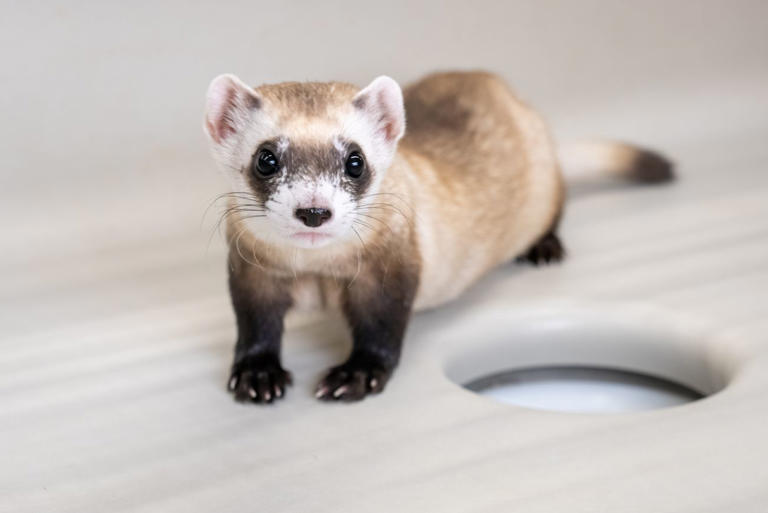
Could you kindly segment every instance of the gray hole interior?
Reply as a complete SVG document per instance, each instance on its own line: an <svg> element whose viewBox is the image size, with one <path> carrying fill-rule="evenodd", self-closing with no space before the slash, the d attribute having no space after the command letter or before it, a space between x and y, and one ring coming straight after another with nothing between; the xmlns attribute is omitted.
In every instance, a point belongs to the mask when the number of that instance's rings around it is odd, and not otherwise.
<svg viewBox="0 0 768 513"><path fill-rule="evenodd" d="M579 366L555 366L509 370L477 378L463 385L468 390L492 397L503 402L537 409L579 412L601 412L642 410L674 406L702 399L704 395L690 388L666 379L635 372L608 368ZM552 397L553 393L563 395L562 399ZM582 397L578 394L590 395L593 397Z"/></svg>

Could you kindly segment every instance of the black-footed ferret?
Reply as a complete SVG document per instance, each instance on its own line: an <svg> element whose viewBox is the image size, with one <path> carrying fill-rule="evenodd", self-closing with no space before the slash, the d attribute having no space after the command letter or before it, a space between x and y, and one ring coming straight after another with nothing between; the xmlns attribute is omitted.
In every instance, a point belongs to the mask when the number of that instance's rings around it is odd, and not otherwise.
<svg viewBox="0 0 768 513"><path fill-rule="evenodd" d="M283 396L291 375L281 366L280 351L284 315L309 291L340 306L351 328L353 348L347 360L329 371L317 386L316 397L328 400L356 400L383 390L399 359L404 334L412 310L434 307L454 298L494 266L522 257L535 263L558 261L565 254L556 233L565 195L559 160L547 128L539 115L515 97L505 82L492 74L477 71L433 74L401 91L395 80L379 77L362 90L347 83L284 83L250 88L233 75L220 75L209 86L204 127L215 159L232 184L226 216L230 271L229 286L239 329L229 386L237 399L268 403ZM670 164L657 154L624 144L594 143L576 147L569 157L595 170L642 181L663 181L672 177Z"/></svg>

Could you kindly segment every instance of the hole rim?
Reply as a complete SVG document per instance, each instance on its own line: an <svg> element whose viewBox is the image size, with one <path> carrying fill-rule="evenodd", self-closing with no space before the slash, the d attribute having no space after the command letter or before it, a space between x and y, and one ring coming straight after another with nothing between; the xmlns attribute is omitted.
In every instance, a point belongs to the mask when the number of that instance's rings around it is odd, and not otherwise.
<svg viewBox="0 0 768 513"><path fill-rule="evenodd" d="M685 406L711 397L690 387L666 378L614 367L560 366L530 367L513 369L490 375L484 375L461 385L466 390L483 397L505 405L539 411L574 414L607 415L663 410ZM646 392L666 392L668 397L678 398L673 402L659 406L595 408L564 408L545 406L551 401L545 400L543 405L534 405L532 401L519 401L505 399L484 391L505 387L521 389L527 387L534 388L538 385L554 384L559 381L561 386L568 386L568 382L587 384L592 386L609 385L631 385L636 389L642 389ZM603 397L613 398L620 397L616 389L603 394Z"/></svg>
<svg viewBox="0 0 768 513"><path fill-rule="evenodd" d="M721 394L737 380L744 366L748 364L737 350L731 350L727 337L717 335L711 325L699 319L642 304L609 305L583 302L580 306L567 303L541 304L513 312L506 309L492 307L463 318L457 322L494 325L482 336L488 335L485 341L475 329L476 340L471 346L459 337L461 331L455 322L441 332L445 337L442 364L443 377L453 387L476 399L489 402L503 408L548 414L575 416L605 416L638 415L698 406ZM700 399L670 407L597 413L532 408L506 403L468 389L464 385L480 378L524 368L583 367L608 369L645 376L678 385L701 395ZM541 326L546 326L557 337L565 330L576 328L578 334L597 326L603 331L617 329L655 339L652 343L634 341L627 345L629 353L618 353L616 347L601 355L597 350L604 341L594 345L587 351L568 351L557 354L556 349L563 346L563 339L553 344L531 343L542 333ZM530 338L521 342L518 337L521 333ZM683 373L672 371L682 363ZM667 362L659 368L653 361ZM484 361L483 367L478 370L477 363Z"/></svg>

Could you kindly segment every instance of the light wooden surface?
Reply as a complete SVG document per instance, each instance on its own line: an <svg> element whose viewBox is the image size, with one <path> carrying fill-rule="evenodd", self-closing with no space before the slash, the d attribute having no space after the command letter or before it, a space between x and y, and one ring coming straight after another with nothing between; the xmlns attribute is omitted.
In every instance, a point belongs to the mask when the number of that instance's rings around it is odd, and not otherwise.
<svg viewBox="0 0 768 513"><path fill-rule="evenodd" d="M279 20L274 7L247 4L215 9L145 6L128 9L14 6L1 26L6 51L3 94L0 317L0 512L408 511L481 512L764 512L768 499L768 93L764 4L700 2L692 15L685 6L651 1L642 13L589 1L594 17L564 3L551 7L449 6L435 15L434 44L408 59L428 11L408 14L405 3L371 15L368 26L351 28L378 37L399 26L396 50L403 60L390 70L392 48L380 41L360 50L369 52L366 68L350 71L337 60L321 62L323 53L346 48L341 17L319 28L310 5L289 30L304 33L304 51L242 34L256 27L259 11ZM205 152L199 124L205 82L218 72L250 70L253 79L303 78L341 78L363 82L384 70L403 80L450 63L500 69L548 113L559 136L614 135L660 147L679 164L680 181L670 187L574 191L561 231L570 256L562 266L533 269L510 264L487 277L456 303L413 319L401 367L384 395L352 405L318 403L311 392L323 369L343 358L349 339L337 318L294 318L286 336L285 362L296 380L285 401L268 408L235 404L224 389L235 329L225 286L221 237L208 240L215 215L200 223L205 206L223 189ZM657 372L718 394L684 407L635 414L583 415L537 412L498 404L463 390L452 381L507 365L537 363L606 363ZM268 78L261 78L253 56L283 55ZM561 39L521 49L547 23ZM479 34L462 46L451 39L451 29ZM317 47L307 54L307 38L318 33ZM583 61L584 75L572 66Z"/></svg>

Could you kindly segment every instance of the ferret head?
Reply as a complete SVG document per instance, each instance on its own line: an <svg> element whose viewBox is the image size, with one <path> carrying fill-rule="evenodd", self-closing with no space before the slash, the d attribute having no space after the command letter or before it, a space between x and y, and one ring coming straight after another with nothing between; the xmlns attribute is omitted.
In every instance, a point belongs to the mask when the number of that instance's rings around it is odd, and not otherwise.
<svg viewBox="0 0 768 513"><path fill-rule="evenodd" d="M239 217L254 236L269 243L308 248L320 247L336 242L349 241L356 237L354 224L360 208L377 191L383 175L391 163L405 128L405 116L402 93L397 83L389 77L379 77L362 90L344 83L286 83L250 88L232 74L218 76L209 86L204 126L215 160L230 179Z"/></svg>

